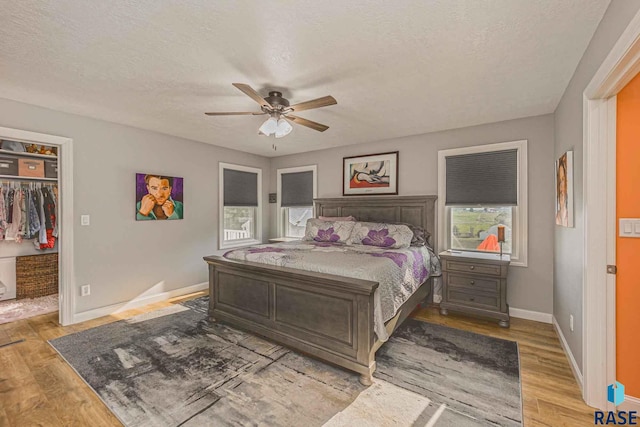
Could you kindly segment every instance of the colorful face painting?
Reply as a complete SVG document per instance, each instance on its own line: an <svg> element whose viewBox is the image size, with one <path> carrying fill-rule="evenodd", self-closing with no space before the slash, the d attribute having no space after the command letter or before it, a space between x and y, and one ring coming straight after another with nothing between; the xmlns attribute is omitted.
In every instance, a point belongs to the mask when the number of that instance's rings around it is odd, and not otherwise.
<svg viewBox="0 0 640 427"><path fill-rule="evenodd" d="M166 220L183 219L184 215L183 182L183 178L169 176L158 174L148 174L136 173L136 220L140 221L149 220Z"/></svg>

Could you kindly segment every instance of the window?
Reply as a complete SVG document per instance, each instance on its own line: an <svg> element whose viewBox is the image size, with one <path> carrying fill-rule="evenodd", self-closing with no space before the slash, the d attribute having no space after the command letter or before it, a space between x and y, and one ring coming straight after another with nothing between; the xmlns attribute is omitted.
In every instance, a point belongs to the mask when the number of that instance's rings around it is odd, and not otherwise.
<svg viewBox="0 0 640 427"><path fill-rule="evenodd" d="M220 249L242 246L261 242L261 221L262 217L261 204L261 169L229 164L220 162L220 182Z"/></svg>
<svg viewBox="0 0 640 427"><path fill-rule="evenodd" d="M440 226L439 241L439 248L472 251L500 252L500 245L498 241L499 228L504 227L504 242L502 246L503 253L511 255L512 265L527 266L527 174L526 141L511 142L439 151L439 222Z"/></svg>
<svg viewBox="0 0 640 427"><path fill-rule="evenodd" d="M277 199L278 233L280 237L300 238L304 236L306 220L313 217L313 200L317 194L317 170L316 165L306 166L282 169L277 169Z"/></svg>

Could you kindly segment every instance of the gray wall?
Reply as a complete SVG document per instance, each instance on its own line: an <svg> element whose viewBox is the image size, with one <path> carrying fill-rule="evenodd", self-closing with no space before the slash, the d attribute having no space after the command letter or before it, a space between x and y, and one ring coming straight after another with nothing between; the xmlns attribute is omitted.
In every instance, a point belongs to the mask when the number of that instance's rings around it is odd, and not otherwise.
<svg viewBox="0 0 640 427"><path fill-rule="evenodd" d="M77 297L76 313L131 300L145 293L149 295L207 281L207 268L201 257L212 253L218 248L218 161L263 168L263 201L267 194L269 178L269 159L254 155L138 129L37 107L0 98L0 126L68 137L74 140L74 252L76 287L91 283L91 296ZM148 172L184 177L185 219L173 221L135 221L135 172ZM268 205L264 204L263 238L268 236ZM91 226L80 226L80 214L91 214Z"/></svg>
<svg viewBox="0 0 640 427"><path fill-rule="evenodd" d="M636 0L613 0L608 8L578 66L555 112L555 158L568 150L574 150L574 193L575 197L574 208L575 215L574 228L555 227L554 290L554 300L553 313L581 370L582 370L583 314L584 220L583 199L583 92L623 31L640 8L640 2ZM569 315L574 315L574 332L569 331Z"/></svg>
<svg viewBox="0 0 640 427"><path fill-rule="evenodd" d="M399 195L437 194L437 156L438 150L525 139L528 141L529 193L529 255L528 268L512 267L509 274L508 301L511 307L547 313L551 313L553 308L553 271L554 177L553 155L554 151L554 121L553 114L484 125L350 146L341 147L275 158L271 162L270 192L276 192L276 169L313 164L318 164L318 197L342 196L342 157L399 150ZM271 237L277 237L275 204L271 204Z"/></svg>

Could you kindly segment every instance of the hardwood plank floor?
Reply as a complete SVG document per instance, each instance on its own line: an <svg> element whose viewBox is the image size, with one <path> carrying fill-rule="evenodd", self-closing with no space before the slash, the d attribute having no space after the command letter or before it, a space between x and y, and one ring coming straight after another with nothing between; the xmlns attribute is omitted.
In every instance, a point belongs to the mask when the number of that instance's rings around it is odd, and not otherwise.
<svg viewBox="0 0 640 427"><path fill-rule="evenodd" d="M54 313L0 325L0 345L23 338L24 342L0 348L0 426L121 426L119 422L94 393L62 358L48 345L47 340L158 309L184 300L201 296L206 293L198 293L66 327L58 326L58 314ZM412 314L417 319L518 342L520 351L525 426L581 426L593 424L593 410L582 401L579 389L552 325L513 318L509 329L500 328L496 322L484 321L456 315L442 316L434 309L421 309Z"/></svg>

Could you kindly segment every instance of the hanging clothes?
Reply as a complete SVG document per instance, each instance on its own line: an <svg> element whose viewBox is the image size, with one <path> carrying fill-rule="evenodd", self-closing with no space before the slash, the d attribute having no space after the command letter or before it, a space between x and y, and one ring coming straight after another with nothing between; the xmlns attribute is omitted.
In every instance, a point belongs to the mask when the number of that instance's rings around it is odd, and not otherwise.
<svg viewBox="0 0 640 427"><path fill-rule="evenodd" d="M39 214L36 208L35 196L36 190L31 190L28 197L29 201L28 215L29 217L28 232L28 239L35 238L41 227L41 224Z"/></svg>
<svg viewBox="0 0 640 427"><path fill-rule="evenodd" d="M7 221L8 223L12 223L13 210L13 206L14 194L15 190L13 189L9 189L7 200L8 211L7 215Z"/></svg>
<svg viewBox="0 0 640 427"><path fill-rule="evenodd" d="M57 186L53 186L55 187L52 187L52 196L54 203L54 212L57 213L59 204L58 199L58 190ZM58 223L57 218L54 225L53 234L53 236L57 238L58 238Z"/></svg>
<svg viewBox="0 0 640 427"><path fill-rule="evenodd" d="M16 189L10 193L10 212L9 221L10 223L6 231L5 236L5 240L17 240L17 236L18 236L21 218L20 216L21 212L20 205L20 190Z"/></svg>
<svg viewBox="0 0 640 427"><path fill-rule="evenodd" d="M7 225L6 219L7 217L6 213L5 200L6 192L4 188L0 186L0 240L4 240L4 236Z"/></svg>
<svg viewBox="0 0 640 427"><path fill-rule="evenodd" d="M37 248L41 249L40 245L47 244L48 242L46 234L46 217L44 209L44 198L41 190L37 192L37 197L38 203L37 208L39 211L39 216L41 224L41 227L39 231L38 242L39 244L36 245Z"/></svg>
<svg viewBox="0 0 640 427"><path fill-rule="evenodd" d="M38 183L10 182L11 187L4 182L0 188L0 240L14 241L20 243L24 240L31 240L37 249L51 249L55 247L55 243L58 236L57 211L58 205L58 186L42 185Z"/></svg>
<svg viewBox="0 0 640 427"><path fill-rule="evenodd" d="M23 239L25 233L26 221L26 211L25 200L26 190L20 190L18 200L18 208L20 219L18 222L16 241L17 243L21 243Z"/></svg>
<svg viewBox="0 0 640 427"><path fill-rule="evenodd" d="M47 187L42 188L43 202L43 206L45 214L45 221L46 229L45 231L47 240L44 244L41 240L40 249L54 248L55 244L55 237L53 236L53 232L56 225L56 220L55 203L51 194Z"/></svg>

